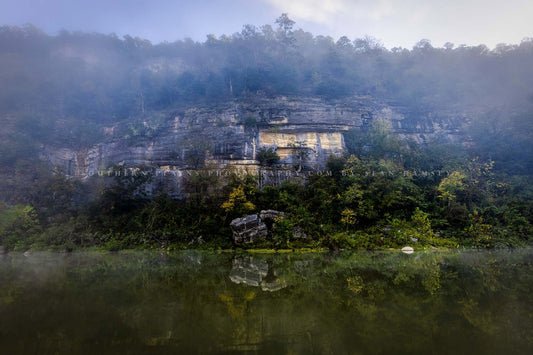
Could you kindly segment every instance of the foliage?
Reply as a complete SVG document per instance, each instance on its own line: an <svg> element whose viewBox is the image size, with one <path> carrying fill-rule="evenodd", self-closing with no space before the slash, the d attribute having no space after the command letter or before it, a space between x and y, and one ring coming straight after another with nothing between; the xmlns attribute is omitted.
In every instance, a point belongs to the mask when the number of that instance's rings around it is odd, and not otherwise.
<svg viewBox="0 0 533 355"><path fill-rule="evenodd" d="M249 201L248 201L244 191L244 186L238 186L231 192L227 201L223 203L221 207L228 213L235 215L244 215L249 213L255 210L255 205Z"/></svg>
<svg viewBox="0 0 533 355"><path fill-rule="evenodd" d="M256 155L256 160L259 161L260 165L270 167L277 163L280 159L279 155L276 152L273 148L266 148L262 147L264 148L260 148Z"/></svg>
<svg viewBox="0 0 533 355"><path fill-rule="evenodd" d="M0 242L9 249L40 248L47 247L73 249L80 247L98 246L114 250L133 247L171 249L188 247L213 249L232 248L230 223L232 219L267 209L285 212L271 227L269 239L251 247L286 248L323 246L335 250L358 248L398 248L408 245L423 248L469 246L479 247L516 246L531 244L533 206L530 201L527 180L508 180L492 173L492 163L474 159L463 160L463 166L446 176L415 179L406 169L402 157L376 158L351 156L329 159L330 174L309 176L305 184L288 181L279 186L258 187L257 177L230 173L220 179L211 173L208 166L187 177L185 184L188 197L179 201L163 193L153 196L146 194L153 174L149 168L141 168L135 172L115 166L110 172L115 176L92 184L101 188L99 196L87 203L82 199L84 188L75 180L66 178L59 170L30 190L31 205L0 206Z"/></svg>
<svg viewBox="0 0 533 355"><path fill-rule="evenodd" d="M297 172L302 170L302 165L305 160L309 155L310 154L309 149L304 141L297 141L295 142L290 142L288 146L291 150L292 154L297 156L298 160L298 168Z"/></svg>
<svg viewBox="0 0 533 355"><path fill-rule="evenodd" d="M345 224L347 229L357 223L356 214L354 211L348 208L347 208L343 210L341 214L342 218L341 217L341 222Z"/></svg>
<svg viewBox="0 0 533 355"><path fill-rule="evenodd" d="M473 246L478 247L493 247L492 227L488 224L484 223L483 219L476 210L470 217L470 224L465 230L465 235L470 238Z"/></svg>
<svg viewBox="0 0 533 355"><path fill-rule="evenodd" d="M31 244L34 239L38 236L41 230L37 214L33 207L25 205L16 205L10 208L3 206L0 210L0 244L10 249L21 250L27 249Z"/></svg>
<svg viewBox="0 0 533 355"><path fill-rule="evenodd" d="M187 166L193 169L198 169L204 166L205 161L207 157L207 153L212 150L212 144L206 137L200 137L195 139L189 139L184 143L185 149L185 154L184 159Z"/></svg>
<svg viewBox="0 0 533 355"><path fill-rule="evenodd" d="M277 218L275 221L272 232L273 240L276 247L281 249L290 247L290 243L293 238L294 229L295 225L294 222L287 218Z"/></svg>

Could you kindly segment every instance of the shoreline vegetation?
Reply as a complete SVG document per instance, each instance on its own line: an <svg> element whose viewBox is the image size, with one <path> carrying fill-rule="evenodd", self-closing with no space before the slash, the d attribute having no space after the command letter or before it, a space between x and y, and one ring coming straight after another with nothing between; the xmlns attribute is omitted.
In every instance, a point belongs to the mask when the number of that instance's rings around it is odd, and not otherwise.
<svg viewBox="0 0 533 355"><path fill-rule="evenodd" d="M533 233L531 177L526 175L510 175L495 169L493 161L470 156L462 146L438 143L423 147L391 135L383 125L376 124L368 132L355 132L351 143L358 155L347 153L343 156L331 156L326 167L328 174L308 174L306 179L287 180L278 186L260 186L257 176L233 173L217 177L210 173L209 167L200 168L186 180L187 197L183 199L172 198L166 194L148 195L146 187L152 182L153 168L141 167L143 174L116 174L111 177L94 176L83 182L55 171L43 169L42 176L25 192L29 202L25 204L8 205L0 201L0 244L6 250L20 251L50 249L74 250L95 247L113 251L125 249L156 249L169 251L187 249L315 249L343 250L354 249L400 249L405 246L417 248L511 248L531 245ZM237 243L233 235L232 220L256 214L263 210L280 212L268 227L268 232L251 243ZM419 175L404 173L414 171L450 171L446 174ZM361 148L372 141L372 149L365 152ZM369 174L368 171L388 171L383 174ZM275 164L262 169L277 169Z"/></svg>
<svg viewBox="0 0 533 355"><path fill-rule="evenodd" d="M403 172L409 155L417 154L418 162L431 159L431 151L405 150L402 159L346 156L329 158L328 168L333 174L311 176L305 181L288 181L278 186L258 186L256 176L235 174L222 181L201 172L189 181L189 197L180 201L163 194L147 196L144 187L150 180L150 174L130 176L117 175L98 191L97 197L83 203L77 203L91 182L81 182L58 173L51 175L36 194L40 199L39 203L9 206L0 202L0 243L6 251L47 250L75 250L93 248L115 251L126 249L154 249L166 251L189 249L218 250L300 250L399 249L408 245L416 249L469 247L478 248L511 248L532 245L531 202L527 198L527 179L520 181L494 172L492 162L483 162L476 158L461 158L463 162L453 161L450 175L425 178L400 174L363 174L369 170L386 169ZM235 245L230 224L232 220L256 213L265 208L283 212L283 217L276 218L266 237L244 245ZM386 144L408 144L387 135ZM375 147L372 152L382 157L388 154L377 151L385 147Z"/></svg>
<svg viewBox="0 0 533 355"><path fill-rule="evenodd" d="M38 248L23 250L4 250L0 255L22 255L29 257L34 253L74 254L79 253L132 253L141 252L165 254L171 254L190 251L193 252L220 254L250 255L291 254L299 255L306 254L327 254L331 253L336 254L348 252L366 251L369 252L394 252L408 254L419 252L425 252L429 251L434 252L466 251L471 250L488 250L485 248L457 247L453 248L445 247L426 247L422 248L416 247L411 251L405 251L400 248L353 249L343 249L333 250L324 247L318 248L311 248L305 247L289 249L259 248L245 248L215 249L208 246L200 248L191 248L176 246L172 248L163 249L157 248L139 248L109 249L104 246L71 249L67 249L62 246L53 246L55 247ZM511 250L516 248L508 247L506 248L494 248L490 250ZM526 249L530 246L518 247L520 249Z"/></svg>
<svg viewBox="0 0 533 355"><path fill-rule="evenodd" d="M352 140L356 148L373 142L372 150L357 155L331 156L326 167L330 174L310 175L305 179L284 181L280 186L260 186L255 175L230 174L217 178L202 167L186 181L187 199L175 199L163 193L154 196L146 194L146 186L151 183L153 169L143 168L146 173L130 175L118 174L112 177L93 177L84 182L66 176L59 171L44 176L26 192L32 199L30 203L10 206L0 202L0 243L5 250L24 251L31 249L75 250L94 247L114 251L125 249L156 249L166 251L189 249L220 250L229 249L284 250L313 249L338 250L361 249L400 249L406 246L417 248L511 248L531 245L533 233L530 177L505 174L494 169L494 162L469 156L463 147L436 143L427 147L413 145L390 134L381 126L377 125ZM231 224L233 220L258 213L264 209L282 212L270 225L264 238L240 245L234 241ZM407 170L449 170L447 175L436 174L425 176L403 173ZM367 171L389 171L389 174L368 174ZM276 169L275 164L267 169Z"/></svg>

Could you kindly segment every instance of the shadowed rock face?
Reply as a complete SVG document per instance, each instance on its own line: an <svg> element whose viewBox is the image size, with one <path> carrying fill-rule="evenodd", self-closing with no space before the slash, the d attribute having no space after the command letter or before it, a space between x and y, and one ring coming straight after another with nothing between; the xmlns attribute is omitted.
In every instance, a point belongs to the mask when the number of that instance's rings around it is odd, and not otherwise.
<svg viewBox="0 0 533 355"><path fill-rule="evenodd" d="M269 230L271 230L276 221L276 220L279 216L281 219L284 215L284 213L283 212L279 212L275 210L262 210L259 215L260 219L264 222Z"/></svg>
<svg viewBox="0 0 533 355"><path fill-rule="evenodd" d="M143 165L155 168L160 175L168 175L174 185L181 186L184 171L197 168L199 160L194 159L194 152L201 151L201 156L217 167L232 166L249 171L257 171L258 164L256 157L260 148L274 147L281 159L279 165L298 165L298 159L291 147L291 143L303 142L308 153L302 164L307 169L324 169L329 155L340 155L345 147L343 133L351 129L366 129L376 120L387 121L394 132L404 138L411 138L418 142L423 143L436 134L456 141L462 139L458 133L465 119L453 113L442 113L437 117L419 117L399 108L375 101L367 97L355 97L349 100L330 102L310 97L281 97L275 98L255 97L244 100L215 104L211 107L196 107L180 111L148 113L147 118L103 128L106 139L96 145L77 150L68 146L62 146L60 141L55 147L43 147L41 154L42 159L63 167L68 175L85 178L115 165L127 168Z"/></svg>

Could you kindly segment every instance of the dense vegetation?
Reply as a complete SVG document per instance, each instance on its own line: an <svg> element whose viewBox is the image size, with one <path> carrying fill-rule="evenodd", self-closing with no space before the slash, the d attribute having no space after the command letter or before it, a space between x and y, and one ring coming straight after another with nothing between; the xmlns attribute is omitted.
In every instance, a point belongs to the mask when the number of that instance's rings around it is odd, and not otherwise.
<svg viewBox="0 0 533 355"><path fill-rule="evenodd" d="M28 191L29 205L0 206L0 229L1 243L8 248L20 249L51 246L73 248L99 245L112 249L132 247L179 248L189 247L218 248L232 248L232 237L229 224L234 218L268 209L283 211L286 215L275 223L269 240L251 246L264 248L328 247L333 249L399 247L406 245L454 247L458 246L491 247L521 246L530 243L532 232L532 191L529 178L495 173L492 162L470 157L462 150L436 144L424 149L387 134L383 127L378 125L367 132L354 134L354 146L360 148L372 141L374 147L366 154L330 158L327 171L322 174L309 174L306 183L302 180L287 181L280 186L258 186L258 176L230 173L223 178L212 175L208 167L200 169L187 180L188 200L175 200L163 193L154 197L146 196L144 187L152 177L149 168L134 176L116 176L112 184L104 184L107 178L96 176L84 184L67 178L58 172L43 178ZM101 192L98 196L87 201L89 190Z"/></svg>
<svg viewBox="0 0 533 355"><path fill-rule="evenodd" d="M397 247L416 240L419 245L517 246L528 242L532 233L533 109L533 40L527 38L519 45L500 45L495 48L446 45L437 49L424 39L410 49L395 48L388 50L371 38L356 39L324 37L293 29L294 23L285 14L276 21L278 27L246 25L240 33L218 38L210 34L202 44L187 40L154 45L144 39L107 35L62 32L52 37L33 27L0 27L0 202L0 245L17 249L49 245L73 247L99 245L115 248L138 246L171 247L196 246L231 247L230 220L265 208L286 212L286 218L275 224L271 239L264 247L328 246L332 248L375 247ZM222 181L201 170L188 180L189 199L175 201L164 194L148 197L142 192L151 175L117 178L114 183L95 177L83 184L69 178L39 160L42 145L81 148L103 140L102 126L120 122L150 121L171 110L237 99L243 100L254 95L312 95L331 100L367 95L403 107L409 115L420 117L466 113L469 124L463 135L470 137L469 146L434 141L425 148L394 138L379 123L366 132L351 132L346 135L347 151L344 157L331 159L328 168L331 174L311 176L305 186L299 181L258 188L257 177L235 175ZM277 169L275 152L265 150L259 155L264 169Z"/></svg>

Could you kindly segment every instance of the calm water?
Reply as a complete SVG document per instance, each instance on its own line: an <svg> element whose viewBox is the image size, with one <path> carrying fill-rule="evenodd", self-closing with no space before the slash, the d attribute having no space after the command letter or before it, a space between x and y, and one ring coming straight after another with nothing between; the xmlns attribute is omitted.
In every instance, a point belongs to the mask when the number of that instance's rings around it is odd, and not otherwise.
<svg viewBox="0 0 533 355"><path fill-rule="evenodd" d="M392 251L325 254L242 255L187 252L165 255L144 252L108 253L74 253L70 254L36 253L26 257L18 253L0 257L0 353L5 354L420 354L533 354L533 249L510 251L416 252L410 255Z"/></svg>

